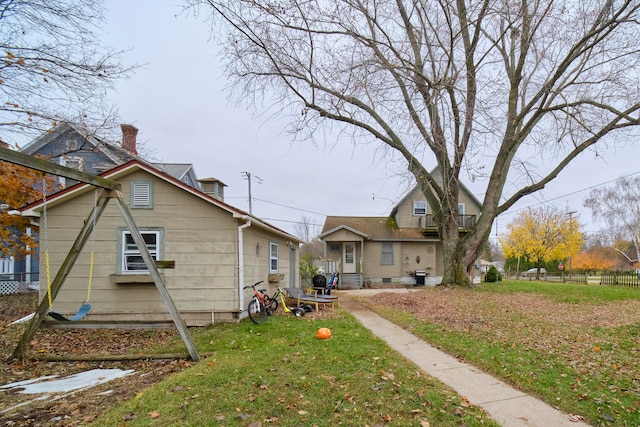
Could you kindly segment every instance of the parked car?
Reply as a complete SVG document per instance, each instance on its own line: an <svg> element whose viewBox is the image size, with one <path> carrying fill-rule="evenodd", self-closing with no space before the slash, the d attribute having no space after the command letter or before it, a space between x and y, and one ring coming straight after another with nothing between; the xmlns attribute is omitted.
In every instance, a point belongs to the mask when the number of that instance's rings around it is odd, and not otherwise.
<svg viewBox="0 0 640 427"><path fill-rule="evenodd" d="M525 277L529 278L532 277L536 277L538 269L536 268L532 268L522 273L521 272L521 277ZM541 277L545 275L546 275L547 272L545 268L540 268L540 275Z"/></svg>

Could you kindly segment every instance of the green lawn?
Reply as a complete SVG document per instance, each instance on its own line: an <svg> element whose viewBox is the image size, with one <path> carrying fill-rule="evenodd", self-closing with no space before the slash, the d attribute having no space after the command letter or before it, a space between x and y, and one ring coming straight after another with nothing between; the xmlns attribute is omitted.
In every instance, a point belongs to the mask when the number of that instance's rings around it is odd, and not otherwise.
<svg viewBox="0 0 640 427"><path fill-rule="evenodd" d="M125 422L127 426L156 425L193 425L248 426L267 425L290 426L370 425L409 426L488 426L495 425L479 408L470 407L462 398L419 371L380 340L374 337L348 314L339 310L335 316L314 319L277 315L260 326L247 322L193 330L193 335L199 351L213 353L211 357L143 392L135 399L97 420L93 425L116 425ZM413 293L379 295L361 300L386 317L440 348L569 413L579 415L593 426L640 426L640 366L637 362L640 351L640 289L522 281L480 285L472 289L428 289ZM331 327L334 336L327 341L316 340L315 333L319 327ZM177 339L172 348L158 349L160 353L181 350L183 344Z"/></svg>
<svg viewBox="0 0 640 427"><path fill-rule="evenodd" d="M192 332L199 351L213 353L211 357L139 394L136 398L95 421L92 425L99 426L125 425L130 426L252 426L263 425L286 426L378 425L393 426L497 426L481 409L473 407L445 386L425 375L365 329L350 315L337 310L336 315L313 320L278 314L259 326L243 320L240 324L217 325ZM333 337L328 340L317 340L314 335L319 327L330 327ZM161 352L180 349L182 342L176 341L174 349L157 349Z"/></svg>
<svg viewBox="0 0 640 427"><path fill-rule="evenodd" d="M631 288L521 281L484 284L473 289L440 290L432 289L405 297L374 297L366 303L386 317L440 348L569 413L582 415L588 423L597 426L640 426L640 366L637 359L640 354L640 289Z"/></svg>

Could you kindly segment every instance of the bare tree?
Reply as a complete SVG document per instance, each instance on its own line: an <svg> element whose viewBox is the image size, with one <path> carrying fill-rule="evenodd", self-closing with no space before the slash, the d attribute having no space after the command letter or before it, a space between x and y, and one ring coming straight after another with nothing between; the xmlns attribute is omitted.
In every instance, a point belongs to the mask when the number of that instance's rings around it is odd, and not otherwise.
<svg viewBox="0 0 640 427"><path fill-rule="evenodd" d="M0 70L0 138L11 145L24 138L28 138L54 127L61 122L68 122L80 125L91 132L113 126L115 121L115 110L105 102L107 92L117 79L124 77L131 69L119 65L119 53L99 46L96 32L103 20L101 0L9 0L0 2L0 36L2 43Z"/></svg>
<svg viewBox="0 0 640 427"><path fill-rule="evenodd" d="M295 235L301 239L306 243L310 243L319 233L319 226L313 222L312 218L306 216L302 216L299 222L295 223Z"/></svg>
<svg viewBox="0 0 640 427"><path fill-rule="evenodd" d="M494 218L509 209L520 199L541 189L580 154L637 130L640 94L638 72L640 32L637 1L467 0L278 0L187 0L191 7L210 16L214 27L220 30L226 68L238 96L249 102L275 99L275 106L291 117L291 130L299 137L313 138L320 126L335 127L358 142L376 141L403 159L423 191L439 227L444 253L443 285L469 285L468 272L489 235ZM486 184L482 213L472 231L460 237L457 220L460 177L464 170L471 179L482 178Z"/></svg>
<svg viewBox="0 0 640 427"><path fill-rule="evenodd" d="M604 219L608 227L606 234L610 236L617 236L621 239L632 242L635 249L635 257L629 255L629 248L621 249L613 241L609 244L632 263L640 260L640 255L637 248L640 248L640 177L624 177L616 181L615 185L608 187L601 187L593 189L585 200L584 205L592 210L594 218L600 217Z"/></svg>

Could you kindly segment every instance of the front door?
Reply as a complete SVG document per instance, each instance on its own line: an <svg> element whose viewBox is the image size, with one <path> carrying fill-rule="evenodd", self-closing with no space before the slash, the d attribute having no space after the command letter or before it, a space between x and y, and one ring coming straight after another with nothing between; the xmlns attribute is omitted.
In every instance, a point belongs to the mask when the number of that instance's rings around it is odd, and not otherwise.
<svg viewBox="0 0 640 427"><path fill-rule="evenodd" d="M356 273L355 252L355 243L349 242L343 244L343 269L342 273L346 273L347 274L352 273Z"/></svg>

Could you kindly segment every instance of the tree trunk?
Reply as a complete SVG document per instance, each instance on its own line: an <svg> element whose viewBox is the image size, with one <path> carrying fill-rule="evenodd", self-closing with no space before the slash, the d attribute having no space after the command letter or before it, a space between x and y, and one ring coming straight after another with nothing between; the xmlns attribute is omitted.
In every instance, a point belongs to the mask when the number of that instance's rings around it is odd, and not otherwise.
<svg viewBox="0 0 640 427"><path fill-rule="evenodd" d="M469 276L467 272L466 257L466 250L460 238L456 211L456 215L447 214L443 219L443 225L441 231L441 237L443 252L443 278L440 286L458 286L469 287L471 284Z"/></svg>

